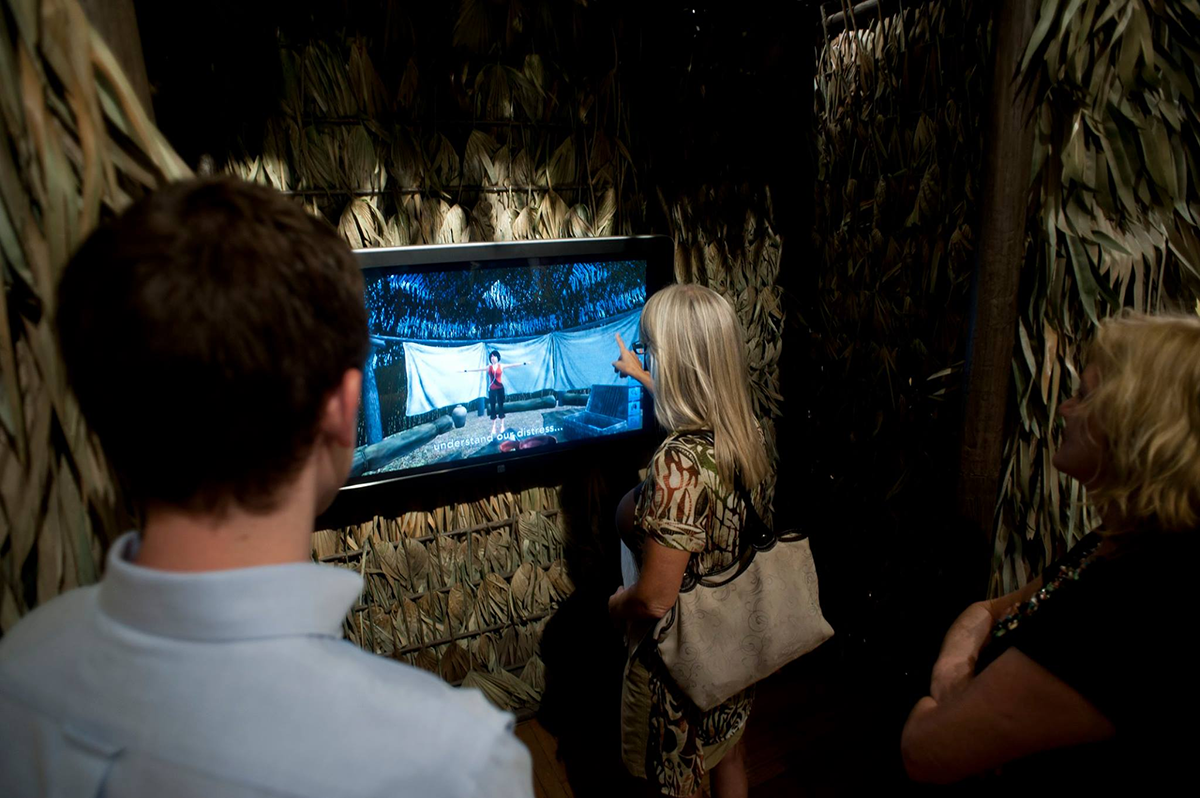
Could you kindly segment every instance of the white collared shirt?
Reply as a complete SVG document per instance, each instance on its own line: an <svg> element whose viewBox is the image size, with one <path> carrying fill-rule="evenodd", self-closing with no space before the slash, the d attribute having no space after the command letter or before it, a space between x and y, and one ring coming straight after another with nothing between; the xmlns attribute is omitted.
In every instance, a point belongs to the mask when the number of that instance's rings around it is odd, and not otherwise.
<svg viewBox="0 0 1200 798"><path fill-rule="evenodd" d="M455 690L429 673L362 651L341 638L342 621L363 588L360 576L346 569L305 563L194 573L163 572L133 564L139 539L133 532L115 542L101 583L69 592L32 612L0 640L0 796L176 796L376 796L525 798L533 795L530 753L512 734L512 716L494 709L477 690Z"/></svg>

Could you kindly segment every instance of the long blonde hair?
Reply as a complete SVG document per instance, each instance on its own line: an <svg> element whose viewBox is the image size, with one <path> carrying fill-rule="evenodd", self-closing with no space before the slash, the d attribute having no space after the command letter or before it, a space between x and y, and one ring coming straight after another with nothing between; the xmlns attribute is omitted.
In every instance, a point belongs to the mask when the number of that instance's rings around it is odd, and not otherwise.
<svg viewBox="0 0 1200 798"><path fill-rule="evenodd" d="M1166 532L1194 529L1200 521L1200 319L1195 317L1130 314L1102 322L1089 354L1089 365L1095 365L1099 373L1098 386L1082 404L1090 422L1103 434L1106 458L1100 474L1089 488L1089 498L1098 505L1112 507L1120 521L1119 533L1147 527Z"/></svg>
<svg viewBox="0 0 1200 798"><path fill-rule="evenodd" d="M694 283L669 286L651 296L641 314L641 335L651 354L655 415L661 426L672 432L709 430L713 431L715 460L721 480L731 486L739 473L747 490L756 487L769 473L769 461L751 408L743 331L731 305L717 292Z"/></svg>

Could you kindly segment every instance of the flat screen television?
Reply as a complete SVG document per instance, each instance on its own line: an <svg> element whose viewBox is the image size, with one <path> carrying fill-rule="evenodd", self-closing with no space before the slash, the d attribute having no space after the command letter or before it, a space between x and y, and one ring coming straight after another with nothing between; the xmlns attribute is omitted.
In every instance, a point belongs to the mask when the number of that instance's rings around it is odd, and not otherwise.
<svg viewBox="0 0 1200 798"><path fill-rule="evenodd" d="M662 236L631 237L463 244L360 250L356 253L363 270L372 347L364 367L362 400L352 470L343 492L416 477L470 471L501 472L550 454L615 444L646 434L654 427L651 399L634 380L620 376L611 365L618 355L617 334L632 348L638 342L640 313L647 296L671 280L674 242Z"/></svg>

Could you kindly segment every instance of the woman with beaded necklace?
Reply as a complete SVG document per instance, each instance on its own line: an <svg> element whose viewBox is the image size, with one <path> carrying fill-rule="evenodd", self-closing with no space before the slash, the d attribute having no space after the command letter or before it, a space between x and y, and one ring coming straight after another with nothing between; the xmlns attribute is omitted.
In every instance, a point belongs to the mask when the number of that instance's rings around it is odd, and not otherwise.
<svg viewBox="0 0 1200 798"><path fill-rule="evenodd" d="M998 786L1009 778L1040 790L1059 784L1083 791L1089 783L1105 792L1171 785L1195 747L1194 721L1198 698L1188 626L1200 520L1200 318L1128 315L1101 323L1077 395L1060 408L1066 421L1061 444L1053 456L1053 467L1083 483L1104 524L1020 591L970 606L950 628L932 673L930 694L915 705L904 728L901 746L906 769L913 780L945 784L1004 769L990 784ZM973 795L988 783L972 782Z"/></svg>

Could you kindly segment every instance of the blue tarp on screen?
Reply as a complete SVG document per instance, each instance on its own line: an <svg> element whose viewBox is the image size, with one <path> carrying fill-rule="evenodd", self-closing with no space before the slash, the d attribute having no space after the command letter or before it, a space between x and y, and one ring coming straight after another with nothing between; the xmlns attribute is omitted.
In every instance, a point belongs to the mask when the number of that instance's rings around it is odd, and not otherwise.
<svg viewBox="0 0 1200 798"><path fill-rule="evenodd" d="M624 384L611 365L618 355L614 335L620 333L628 345L638 338L640 309L616 317L603 324L583 329L559 332L520 341L497 341L488 343L435 345L403 342L407 385L406 414L411 416L458 404L466 404L486 395L486 369L489 350L499 350L504 368L503 380L508 393L531 393L548 389L561 391L584 389L597 384Z"/></svg>
<svg viewBox="0 0 1200 798"><path fill-rule="evenodd" d="M562 391L589 388L593 385L619 385L627 382L612 368L612 362L617 359L619 352L615 340L615 334L619 333L627 345L632 345L639 337L640 309L622 315L603 325L579 330L564 331L551 334L555 374L553 388Z"/></svg>

